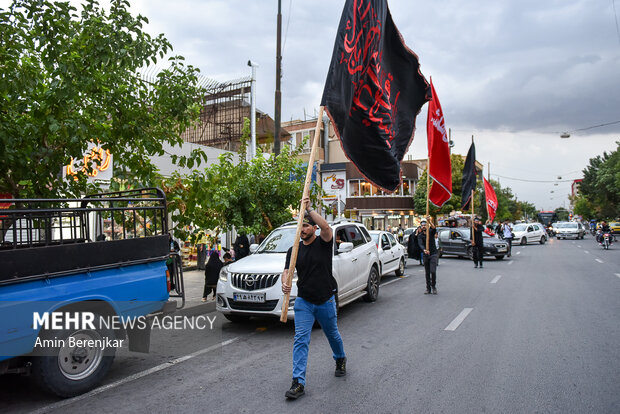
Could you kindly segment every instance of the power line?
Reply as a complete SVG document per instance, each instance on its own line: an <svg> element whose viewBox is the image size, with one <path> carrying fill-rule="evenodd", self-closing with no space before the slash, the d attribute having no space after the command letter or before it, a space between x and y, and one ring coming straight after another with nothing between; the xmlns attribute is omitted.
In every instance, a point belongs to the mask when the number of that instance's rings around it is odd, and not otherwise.
<svg viewBox="0 0 620 414"><path fill-rule="evenodd" d="M583 131L596 128L620 123L620 120L619 120L607 123L605 123L588 127L579 129L576 129L568 132L572 132Z"/></svg>
<svg viewBox="0 0 620 414"><path fill-rule="evenodd" d="M491 176L500 177L500 178L512 180L525 182L542 183L550 183L569 182L573 182L574 180L573 179L565 180L533 180L525 179L510 177L505 176L492 173Z"/></svg>

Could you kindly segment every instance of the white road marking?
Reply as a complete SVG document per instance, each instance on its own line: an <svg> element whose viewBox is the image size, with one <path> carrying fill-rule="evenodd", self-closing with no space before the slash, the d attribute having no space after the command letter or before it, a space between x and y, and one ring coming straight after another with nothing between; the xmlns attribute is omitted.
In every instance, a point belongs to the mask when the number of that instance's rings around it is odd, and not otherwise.
<svg viewBox="0 0 620 414"><path fill-rule="evenodd" d="M514 260L510 260L510 262L509 260L507 264L509 265L512 265L513 261Z"/></svg>
<svg viewBox="0 0 620 414"><path fill-rule="evenodd" d="M584 251L585 254L589 254L589 251L585 250Z"/></svg>
<svg viewBox="0 0 620 414"><path fill-rule="evenodd" d="M496 284L498 280L502 277L502 275L498 275L489 283Z"/></svg>
<svg viewBox="0 0 620 414"><path fill-rule="evenodd" d="M615 274L619 279L620 277L620 273L615 273Z"/></svg>
<svg viewBox="0 0 620 414"><path fill-rule="evenodd" d="M521 252L519 251L515 254L519 255Z"/></svg>
<svg viewBox="0 0 620 414"><path fill-rule="evenodd" d="M597 261L597 262L602 264L605 262L600 259L596 258L595 261Z"/></svg>
<svg viewBox="0 0 620 414"><path fill-rule="evenodd" d="M404 275L404 276L399 277L393 280L391 280L387 282L381 283L380 286L386 286L390 284L398 281L405 278L409 277L408 275Z"/></svg>
<svg viewBox="0 0 620 414"><path fill-rule="evenodd" d="M579 248L583 247L581 245L577 245L578 249Z"/></svg>
<svg viewBox="0 0 620 414"><path fill-rule="evenodd" d="M465 308L444 330L449 331L455 331L473 309L474 308Z"/></svg>
<svg viewBox="0 0 620 414"><path fill-rule="evenodd" d="M88 398L124 384L160 371L203 354L219 349L237 341L242 337L235 337L195 352L182 357L177 358L140 372L103 386L94 389L89 392L76 397L60 401L43 407L31 413L36 414L43 413L63 407Z"/></svg>

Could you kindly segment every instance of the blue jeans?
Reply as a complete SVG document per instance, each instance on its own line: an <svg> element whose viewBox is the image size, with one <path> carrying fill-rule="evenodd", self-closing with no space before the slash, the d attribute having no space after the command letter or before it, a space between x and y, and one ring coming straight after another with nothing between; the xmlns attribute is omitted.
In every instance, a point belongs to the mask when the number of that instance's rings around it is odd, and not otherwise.
<svg viewBox="0 0 620 414"><path fill-rule="evenodd" d="M295 318L295 332L293 352L293 379L297 379L299 383L305 385L308 351L311 335L312 327L316 319L320 324L328 340L333 352L333 359L344 358L345 356L342 340L338 330L337 323L336 302L333 295L329 300L320 305L316 305L307 301L300 297L296 298L294 306Z"/></svg>

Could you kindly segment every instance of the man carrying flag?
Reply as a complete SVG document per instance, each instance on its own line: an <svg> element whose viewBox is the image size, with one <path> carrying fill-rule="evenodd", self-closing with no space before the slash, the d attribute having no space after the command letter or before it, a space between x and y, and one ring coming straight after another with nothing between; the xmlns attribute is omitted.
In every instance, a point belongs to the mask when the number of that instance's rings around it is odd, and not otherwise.
<svg viewBox="0 0 620 414"><path fill-rule="evenodd" d="M424 253L423 261L425 266L426 286L425 294L437 294L436 283L436 272L438 261L437 251L435 244L435 238L436 230L429 215L429 201L440 208L451 198L452 184L451 164L449 142L446 131L442 109L431 79L432 98L429 104L427 120L428 157L427 170L427 197L426 210L427 220L425 224L419 241L421 249ZM433 180L432 187L430 181L431 177Z"/></svg>

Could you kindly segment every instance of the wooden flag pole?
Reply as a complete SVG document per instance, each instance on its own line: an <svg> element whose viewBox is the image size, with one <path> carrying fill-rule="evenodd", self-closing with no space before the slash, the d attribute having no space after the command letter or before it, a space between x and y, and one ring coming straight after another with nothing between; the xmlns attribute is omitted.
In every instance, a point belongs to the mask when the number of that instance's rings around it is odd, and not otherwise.
<svg viewBox="0 0 620 414"><path fill-rule="evenodd" d="M430 158L429 156L427 163L427 190L426 211L426 217L427 221L426 228L426 249L428 252L429 248L429 237L430 239L429 232L429 225L430 225L428 220L429 212L429 206L430 184Z"/></svg>
<svg viewBox="0 0 620 414"><path fill-rule="evenodd" d="M474 229L474 198L475 192L472 188L471 205L472 209L471 224L471 236L473 244L475 244Z"/></svg>
<svg viewBox="0 0 620 414"><path fill-rule="evenodd" d="M289 271L282 274L282 283L289 286L291 283L292 276L295 270L296 263L299 247L299 243L305 210L305 206L302 201L300 204L296 233L294 240L290 262L288 267ZM310 154L302 198L302 200L309 196L310 192L310 186L314 161L319 139L324 107L320 106L319 112L316 125ZM287 322L287 317L290 297L290 293L283 294L283 298L280 322Z"/></svg>

